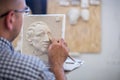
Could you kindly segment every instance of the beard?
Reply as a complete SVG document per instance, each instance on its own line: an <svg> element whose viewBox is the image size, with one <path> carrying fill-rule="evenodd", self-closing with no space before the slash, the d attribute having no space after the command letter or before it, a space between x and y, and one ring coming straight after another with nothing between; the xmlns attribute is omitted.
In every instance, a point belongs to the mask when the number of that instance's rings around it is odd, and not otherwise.
<svg viewBox="0 0 120 80"><path fill-rule="evenodd" d="M50 45L42 45L42 43L34 43L34 41L32 45L34 48L35 49L38 51L43 53L47 53L48 51L48 46Z"/></svg>

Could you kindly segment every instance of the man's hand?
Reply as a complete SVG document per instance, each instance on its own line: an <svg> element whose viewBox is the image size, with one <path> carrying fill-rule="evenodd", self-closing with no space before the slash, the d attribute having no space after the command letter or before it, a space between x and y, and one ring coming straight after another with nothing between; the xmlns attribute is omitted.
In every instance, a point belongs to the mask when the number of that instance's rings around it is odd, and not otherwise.
<svg viewBox="0 0 120 80"><path fill-rule="evenodd" d="M51 66L57 66L62 67L64 62L68 56L68 49L66 44L64 40L63 39L59 40L54 40L56 39L52 40L52 43L49 47L48 51L49 61Z"/></svg>
<svg viewBox="0 0 120 80"><path fill-rule="evenodd" d="M64 40L63 39L59 40L56 40L54 39L49 47L48 52L49 62L51 66L51 69L55 75L56 79L57 80L65 80L66 79L63 68L63 64L68 56L68 49L66 44Z"/></svg>

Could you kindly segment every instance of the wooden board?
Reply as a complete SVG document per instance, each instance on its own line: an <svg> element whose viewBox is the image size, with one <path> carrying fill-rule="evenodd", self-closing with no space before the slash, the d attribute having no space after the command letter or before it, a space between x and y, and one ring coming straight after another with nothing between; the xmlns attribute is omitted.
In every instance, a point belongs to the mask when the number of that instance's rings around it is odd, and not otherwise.
<svg viewBox="0 0 120 80"><path fill-rule="evenodd" d="M67 41L68 45L69 49L70 47L71 52L91 52L89 53L96 52L100 52L101 48L101 26L100 22L101 18L100 20L101 16L101 7L100 5L98 6L91 6L89 7L90 15L90 20L87 22L85 22L81 19L79 19L77 24L75 26L71 26L68 19L68 16L66 16L67 20L66 18L66 24L65 39ZM48 0L48 6L47 13L50 14L54 14L52 13L57 14L67 14L69 10L69 9L73 8L77 8L81 10L80 6L68 6L66 7L60 6L58 2L56 1L58 0Z"/></svg>

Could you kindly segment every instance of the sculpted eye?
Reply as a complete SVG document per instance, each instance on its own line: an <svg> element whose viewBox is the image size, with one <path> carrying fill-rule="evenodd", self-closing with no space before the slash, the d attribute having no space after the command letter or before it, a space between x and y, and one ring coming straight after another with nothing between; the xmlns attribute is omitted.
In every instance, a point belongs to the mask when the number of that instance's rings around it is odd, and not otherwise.
<svg viewBox="0 0 120 80"><path fill-rule="evenodd" d="M37 32L36 36L44 36L45 34L46 33L42 31L38 33Z"/></svg>
<svg viewBox="0 0 120 80"><path fill-rule="evenodd" d="M38 34L35 36L42 36L42 34Z"/></svg>

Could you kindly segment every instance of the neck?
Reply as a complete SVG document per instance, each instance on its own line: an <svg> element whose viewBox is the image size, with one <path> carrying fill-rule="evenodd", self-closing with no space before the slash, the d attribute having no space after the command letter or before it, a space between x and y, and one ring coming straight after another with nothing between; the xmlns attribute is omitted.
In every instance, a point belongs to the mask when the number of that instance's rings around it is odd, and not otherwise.
<svg viewBox="0 0 120 80"><path fill-rule="evenodd" d="M2 37L11 42L12 42L12 37L10 37L10 33L9 33L6 31L2 32L0 29L0 37Z"/></svg>

